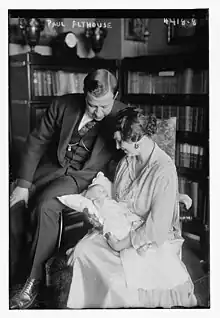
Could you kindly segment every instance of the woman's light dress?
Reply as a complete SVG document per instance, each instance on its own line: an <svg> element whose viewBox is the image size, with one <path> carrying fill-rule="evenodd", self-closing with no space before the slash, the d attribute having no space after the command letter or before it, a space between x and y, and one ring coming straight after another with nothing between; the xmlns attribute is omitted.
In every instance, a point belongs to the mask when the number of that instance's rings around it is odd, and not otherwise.
<svg viewBox="0 0 220 318"><path fill-rule="evenodd" d="M195 296L193 284L185 266L180 259L180 249L183 241L180 234L179 219L179 205L177 201L178 182L175 165L168 155L156 145L146 166L136 175L136 157L125 156L118 165L114 182L113 194L116 201L126 201L131 211L144 219L143 225L131 233L132 247L124 250L120 253L114 252L108 245L105 238L101 234L94 232L87 235L75 246L74 255L73 275L67 303L67 308L109 308L144 307L148 308L157 307L169 308L175 306L195 307L197 303Z"/></svg>

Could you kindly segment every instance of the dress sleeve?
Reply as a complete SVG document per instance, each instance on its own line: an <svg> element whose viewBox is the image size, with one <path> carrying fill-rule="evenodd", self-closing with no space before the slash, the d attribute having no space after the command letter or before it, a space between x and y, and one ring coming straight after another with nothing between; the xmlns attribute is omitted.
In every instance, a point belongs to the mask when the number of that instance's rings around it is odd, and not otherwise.
<svg viewBox="0 0 220 318"><path fill-rule="evenodd" d="M150 207L150 212L145 222L138 229L131 231L131 241L134 248L137 249L142 246L148 244L156 244L156 246L160 246L167 239L169 230L171 229L171 225L176 202L177 187L178 185L176 172L174 168L172 169L167 169L158 176L155 181L155 185L153 193L152 200Z"/></svg>

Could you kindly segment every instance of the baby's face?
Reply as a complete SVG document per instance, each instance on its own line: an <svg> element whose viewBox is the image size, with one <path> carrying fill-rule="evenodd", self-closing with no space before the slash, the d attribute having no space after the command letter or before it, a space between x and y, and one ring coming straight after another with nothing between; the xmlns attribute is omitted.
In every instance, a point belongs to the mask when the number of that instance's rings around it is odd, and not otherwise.
<svg viewBox="0 0 220 318"><path fill-rule="evenodd" d="M97 185L94 185L88 188L88 190L86 192L85 197L89 199L100 199L107 198L108 196L108 194L104 187L100 185L96 184Z"/></svg>

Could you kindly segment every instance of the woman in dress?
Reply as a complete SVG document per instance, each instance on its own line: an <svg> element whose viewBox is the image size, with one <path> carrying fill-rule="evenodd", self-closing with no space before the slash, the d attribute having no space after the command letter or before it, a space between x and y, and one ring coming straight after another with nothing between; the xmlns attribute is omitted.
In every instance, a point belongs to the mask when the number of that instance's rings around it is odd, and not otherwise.
<svg viewBox="0 0 220 318"><path fill-rule="evenodd" d="M129 107L119 112L114 137L117 149L121 149L125 152L125 156L119 163L116 170L113 186L113 198L119 202L126 202L130 210L142 218L144 222L137 228L133 228L127 237L119 241L115 240L110 234L106 237L96 231L86 235L75 247L67 251L68 257L68 264L73 266L73 275L68 298L67 308L153 308L157 307L170 308L178 306L191 307L196 306L196 301L193 284L185 266L180 259L180 251L183 240L180 233L179 218L178 187L178 180L175 166L172 160L151 138L157 128L155 115L144 114L141 109ZM129 266L134 259L133 267Z"/></svg>

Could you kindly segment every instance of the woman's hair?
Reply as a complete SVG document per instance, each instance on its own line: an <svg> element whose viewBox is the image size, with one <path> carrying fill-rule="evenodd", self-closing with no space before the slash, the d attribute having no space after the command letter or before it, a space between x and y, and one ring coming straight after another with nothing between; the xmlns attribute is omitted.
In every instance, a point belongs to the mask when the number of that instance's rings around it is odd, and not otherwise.
<svg viewBox="0 0 220 318"><path fill-rule="evenodd" d="M155 115L153 114L145 114L143 109L129 106L118 113L116 120L116 127L115 131L120 131L122 140L127 141L138 142L142 137L146 135L146 136L150 137L156 133L157 129L157 120Z"/></svg>
<svg viewBox="0 0 220 318"><path fill-rule="evenodd" d="M96 97L101 97L103 96L110 91L115 95L118 89L118 82L116 78L112 73L105 69L98 69L94 71L93 71L86 76L84 80L84 91L85 95L88 92L95 96Z"/></svg>

